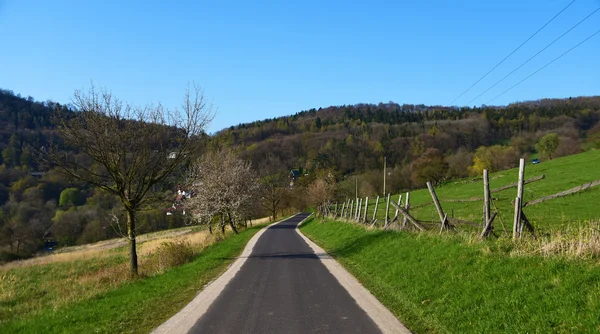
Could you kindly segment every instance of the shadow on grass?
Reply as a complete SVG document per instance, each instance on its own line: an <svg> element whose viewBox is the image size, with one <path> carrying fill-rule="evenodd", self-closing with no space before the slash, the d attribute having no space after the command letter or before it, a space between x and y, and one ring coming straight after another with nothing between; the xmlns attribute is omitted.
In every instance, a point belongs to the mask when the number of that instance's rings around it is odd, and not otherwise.
<svg viewBox="0 0 600 334"><path fill-rule="evenodd" d="M361 233L361 235L355 238L348 238L348 240L342 244L335 247L329 250L328 253L335 257L340 256L345 257L353 255L353 254L362 252L364 249L368 249L372 244L381 242L382 238L386 238L393 237L394 232L390 231L375 231L371 232Z"/></svg>

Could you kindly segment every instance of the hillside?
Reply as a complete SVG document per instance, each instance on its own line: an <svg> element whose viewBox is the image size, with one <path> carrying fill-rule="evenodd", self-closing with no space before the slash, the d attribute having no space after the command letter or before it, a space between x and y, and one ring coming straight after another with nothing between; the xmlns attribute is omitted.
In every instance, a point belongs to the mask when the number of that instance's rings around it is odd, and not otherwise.
<svg viewBox="0 0 600 334"><path fill-rule="evenodd" d="M48 166L42 166L36 156L40 149L58 138L54 120L56 110L68 115L74 111L69 107L52 101L42 102L35 101L32 97L24 98L7 90L0 90L0 262L27 257L57 242L59 246L66 246L89 243L120 236L113 227L114 221L110 217L118 217L120 213L117 199L88 184L76 182ZM165 211L174 201L178 174L154 188L157 197L167 200L155 202L155 210L147 210L140 215L142 225L140 232L148 232L184 225L180 216L166 216ZM77 149L58 146L61 150L77 156Z"/></svg>
<svg viewBox="0 0 600 334"><path fill-rule="evenodd" d="M385 156L388 166L401 168L407 166L430 148L435 148L444 156L450 168L444 178L464 177L467 173L466 168L470 164L471 154L479 147L500 144L514 146L519 157L535 153L535 145L542 135L548 132L555 132L560 135L562 143L557 152L558 157L581 152L581 145L589 130L595 126L600 118L600 96L563 99L550 99L512 104L505 107L450 107L415 105L401 105L394 103L362 104L313 109L289 116L243 124L219 131L214 137L214 145L235 147L256 165L268 158L276 158L289 168L318 169L332 169L344 175L365 173L371 170L382 170ZM391 182L394 190L418 186L406 180ZM503 168L516 166L514 161Z"/></svg>
<svg viewBox="0 0 600 334"><path fill-rule="evenodd" d="M386 192L396 193L422 187L428 179L438 184L443 181L467 176L483 166L493 171L515 167L519 158L537 154L536 144L544 134L551 132L558 134L560 144L554 153L556 157L574 154L595 146L600 146L600 96L563 99L548 99L514 104L504 107L446 107L389 103L336 106L303 111L294 115L253 122L224 129L202 143L209 148L233 148L244 158L251 161L259 176L280 175L267 182L275 189L285 189L289 183L287 175L291 169L303 170L295 188L307 185L319 175L332 175L338 183L335 195L340 200L354 194L357 187L361 196L376 196L383 187L381 173L385 160L388 168ZM116 236L107 217L117 205L115 199L86 184L76 183L53 170L40 166L35 156L36 149L57 138L53 118L56 109L67 113L74 112L70 106L51 101L40 102L31 97L24 98L8 90L0 90L0 227L0 260L29 256L43 247L43 238L49 231L60 246L93 242ZM164 215L184 174L182 169L154 190L164 201L141 215L145 232L182 225L182 217ZM303 200L304 196L298 193L286 197L280 206L302 209L312 204ZM484 162L474 167L474 158ZM501 145L491 149L480 148Z"/></svg>

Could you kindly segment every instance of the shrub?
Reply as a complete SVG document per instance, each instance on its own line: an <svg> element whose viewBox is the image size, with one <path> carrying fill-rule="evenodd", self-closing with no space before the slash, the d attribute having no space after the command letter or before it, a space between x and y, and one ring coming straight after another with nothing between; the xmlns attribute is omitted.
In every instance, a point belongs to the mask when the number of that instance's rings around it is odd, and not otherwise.
<svg viewBox="0 0 600 334"><path fill-rule="evenodd" d="M156 254L155 263L156 273L163 272L173 267L179 266L193 260L196 254L195 250L189 241L178 240L180 241L170 241L162 243L157 249L155 253Z"/></svg>

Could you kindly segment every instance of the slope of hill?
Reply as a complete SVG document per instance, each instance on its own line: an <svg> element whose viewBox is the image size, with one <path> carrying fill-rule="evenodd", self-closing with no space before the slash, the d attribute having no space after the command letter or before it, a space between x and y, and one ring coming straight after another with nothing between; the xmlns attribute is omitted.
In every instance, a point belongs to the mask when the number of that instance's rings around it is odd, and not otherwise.
<svg viewBox="0 0 600 334"><path fill-rule="evenodd" d="M480 108L387 104L363 104L313 109L289 116L243 124L220 131L214 137L214 145L234 146L256 165L270 156L275 156L289 168L319 169L330 168L343 174L360 173L375 169L381 170L386 156L388 166L404 166L421 156L427 148L436 148L447 158L459 153L472 152L479 147L510 143L518 149L519 155L533 153L535 144L544 133L552 131L560 134L563 143L558 151L561 156L579 152L581 140L600 118L600 97L579 97L566 99L550 99L512 104L505 107L484 106ZM458 171L465 169L457 162L453 166L456 174L449 177L466 176ZM411 184L398 184L399 188L410 188Z"/></svg>

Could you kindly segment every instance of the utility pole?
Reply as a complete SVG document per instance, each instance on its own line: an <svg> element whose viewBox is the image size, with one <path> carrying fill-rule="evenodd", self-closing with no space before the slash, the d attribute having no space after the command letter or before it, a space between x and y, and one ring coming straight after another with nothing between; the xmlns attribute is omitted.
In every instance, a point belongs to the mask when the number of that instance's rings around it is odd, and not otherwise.
<svg viewBox="0 0 600 334"><path fill-rule="evenodd" d="M383 173L384 171L383 186L383 194L385 197L386 191L386 160L387 160L385 156L384 157L384 168Z"/></svg>
<svg viewBox="0 0 600 334"><path fill-rule="evenodd" d="M356 194L355 198L358 199L358 191L357 182L357 178L355 175L355 196Z"/></svg>

